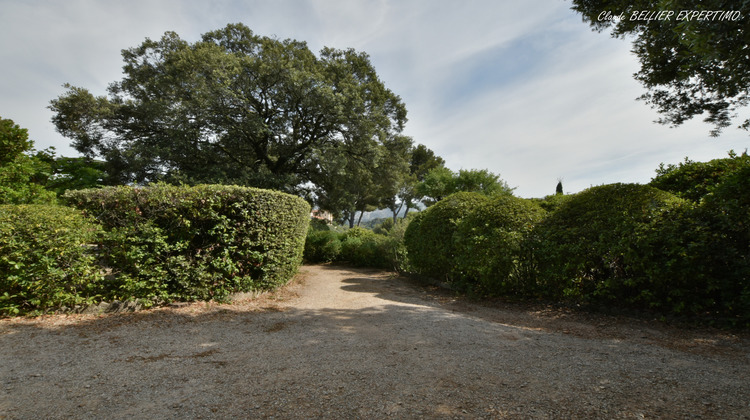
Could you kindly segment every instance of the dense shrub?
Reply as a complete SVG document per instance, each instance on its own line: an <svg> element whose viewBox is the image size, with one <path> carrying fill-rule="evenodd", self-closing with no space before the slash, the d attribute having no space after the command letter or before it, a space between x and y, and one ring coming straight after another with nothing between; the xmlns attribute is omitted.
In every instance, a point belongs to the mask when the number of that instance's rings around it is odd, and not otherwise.
<svg viewBox="0 0 750 420"><path fill-rule="evenodd" d="M340 259L342 244L337 232L329 230L315 230L311 229L308 233L306 240L304 251L304 259L311 263L323 263L336 261Z"/></svg>
<svg viewBox="0 0 750 420"><path fill-rule="evenodd" d="M347 262L356 266L379 268L391 268L389 262L387 246L387 237L383 235L377 234L370 231L368 235L353 236L349 236L344 239L342 243L342 252L341 256L342 260Z"/></svg>
<svg viewBox="0 0 750 420"><path fill-rule="evenodd" d="M312 263L341 262L356 266L365 267L381 268L403 272L408 271L408 264L405 248L403 244L403 235L410 218L406 220L401 219L396 223L389 223L389 230L380 230L383 234L359 227L355 227L342 232L312 230L308 233L304 256L306 261Z"/></svg>
<svg viewBox="0 0 750 420"><path fill-rule="evenodd" d="M534 201L541 207L548 212L553 212L558 208L566 201L570 199L573 196L571 195L556 194L547 196L543 199L531 199Z"/></svg>
<svg viewBox="0 0 750 420"><path fill-rule="evenodd" d="M721 159L716 159L706 162L696 162L688 160L677 165L661 165L657 171L657 176L653 178L649 185L672 193L682 198L698 201L709 193L712 189L718 185L722 177L731 173L740 168L750 166L750 157L746 152L739 156L730 151L730 157Z"/></svg>
<svg viewBox="0 0 750 420"><path fill-rule="evenodd" d="M1 205L0 213L0 315L10 315L24 313L47 312L65 306L69 307L95 302L103 291L103 278L90 244L95 244L101 231L99 225L84 217L80 211L60 206L34 205Z"/></svg>
<svg viewBox="0 0 750 420"><path fill-rule="evenodd" d="M638 268L644 273L643 281L638 284L641 301L661 311L694 316L707 316L737 325L750 323L750 167L743 167L723 175L698 204L685 203L662 213L634 233L638 241L633 252L641 263Z"/></svg>
<svg viewBox="0 0 750 420"><path fill-rule="evenodd" d="M310 206L300 198L279 192L234 186L202 185L191 187L157 184L145 188L119 187L70 191L63 196L65 200L101 222L107 232L104 242L106 262L114 271L123 297L139 297L155 302L173 300L222 299L234 292L273 288L289 280L300 264L309 220Z"/></svg>
<svg viewBox="0 0 750 420"><path fill-rule="evenodd" d="M407 249L404 240L405 233L410 223L419 213L411 213L405 218L401 218L389 228L387 235L387 240L385 246L389 268L400 273L409 273L413 270L409 261Z"/></svg>
<svg viewBox="0 0 750 420"><path fill-rule="evenodd" d="M23 154L17 156L14 160L0 166L0 204L56 204L56 197L54 193L45 189L38 178L44 178L50 170L47 164L36 157Z"/></svg>
<svg viewBox="0 0 750 420"><path fill-rule="evenodd" d="M388 248L388 239L385 235L377 234L370 230L359 227L355 227L340 233L333 231L312 231L308 234L305 246L305 260L312 263L339 262L344 262L355 266L391 269Z"/></svg>
<svg viewBox="0 0 750 420"><path fill-rule="evenodd" d="M440 279L453 280L456 274L455 248L453 242L453 236L461 220L481 205L489 201L486 196L469 192L459 192L449 196L417 215L411 222L406 230L404 237L404 242L407 249L410 263L416 273L423 275Z"/></svg>
<svg viewBox="0 0 750 420"><path fill-rule="evenodd" d="M507 195L496 197L485 203L479 205L460 222L454 235L455 257L455 269L458 273L458 280L480 294L496 295L526 292L524 285L527 279L535 277L528 265L529 259L522 256L522 244L525 237L546 213L539 205L531 201Z"/></svg>
<svg viewBox="0 0 750 420"><path fill-rule="evenodd" d="M711 280L707 288L716 303L715 309L723 314L741 318L741 322L750 323L750 164L737 169L723 177L717 187L705 197L699 208L703 224L710 227L704 230L711 233L710 241L703 241L705 253L699 257L712 265Z"/></svg>
<svg viewBox="0 0 750 420"><path fill-rule="evenodd" d="M533 243L535 261L539 268L539 285L548 297L569 299L579 303L612 302L623 304L637 301L639 295L638 282L642 280L642 272L634 272L633 267L642 265L640 258L648 258L648 255L634 255L633 250L638 248L637 232L642 232L645 226L661 213L681 204L682 200L668 193L649 186L633 184L611 184L591 188L575 195L562 204L557 210L537 226L530 238Z"/></svg>

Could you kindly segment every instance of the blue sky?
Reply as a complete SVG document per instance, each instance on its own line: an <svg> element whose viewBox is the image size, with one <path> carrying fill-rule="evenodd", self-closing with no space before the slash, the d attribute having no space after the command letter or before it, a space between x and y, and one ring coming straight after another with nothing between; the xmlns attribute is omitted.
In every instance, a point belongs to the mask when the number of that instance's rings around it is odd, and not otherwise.
<svg viewBox="0 0 750 420"><path fill-rule="evenodd" d="M0 0L0 116L27 128L38 149L55 146L61 155L76 156L67 139L56 133L50 121L49 101L63 93L64 82L86 88L96 95L103 95L108 84L121 78L121 50L139 45L146 38L158 39L165 31L174 31L188 41L196 41L201 34L235 22L243 22L257 34L304 41L316 52L325 46L366 51L386 86L402 97L410 114L405 133L443 157L450 169L487 169L502 176L523 197L540 197L553 193L558 179L562 179L566 192L576 192L594 185L616 182L649 182L660 162L677 163L687 156L696 161L725 157L730 148L740 152L750 147L749 133L729 127L720 138L709 138L710 126L696 120L675 129L653 123L660 116L645 104L635 100L644 90L631 76L639 69L629 41L591 31L565 0L502 1L482 0L453 1L441 0L259 0L255 1L187 0Z"/></svg>

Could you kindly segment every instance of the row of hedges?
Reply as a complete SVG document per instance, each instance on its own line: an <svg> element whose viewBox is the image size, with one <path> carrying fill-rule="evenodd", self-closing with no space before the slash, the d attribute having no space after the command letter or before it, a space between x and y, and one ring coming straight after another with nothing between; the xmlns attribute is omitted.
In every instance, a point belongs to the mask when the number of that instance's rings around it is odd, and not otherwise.
<svg viewBox="0 0 750 420"><path fill-rule="evenodd" d="M727 172L696 202L647 185L617 184L598 186L554 202L548 213L538 202L507 196L490 199L471 193L456 193L422 212L408 227L405 238L409 259L416 273L441 279L483 295L520 295L598 307L622 307L655 310L665 314L708 316L742 324L750 323L750 165L740 165Z"/></svg>
<svg viewBox="0 0 750 420"><path fill-rule="evenodd" d="M80 210L50 206L33 207L7 206L0 215L1 269L12 274L3 279L5 293L0 304L1 313L42 312L103 299L138 299L147 305L179 300L221 300L235 292L270 289L289 281L300 263L309 222L310 207L303 199L278 192L233 186L204 185L188 187L157 184L146 188L116 187L66 192L63 200Z"/></svg>

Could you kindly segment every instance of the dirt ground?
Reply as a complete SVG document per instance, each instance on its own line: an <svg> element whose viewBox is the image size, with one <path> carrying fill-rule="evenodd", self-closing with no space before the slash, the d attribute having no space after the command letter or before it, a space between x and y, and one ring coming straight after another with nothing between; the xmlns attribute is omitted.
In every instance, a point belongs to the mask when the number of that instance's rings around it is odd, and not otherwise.
<svg viewBox="0 0 750 420"><path fill-rule="evenodd" d="M589 418L662 419L750 419L750 338L747 334L669 326L659 322L611 316L583 314L541 306L497 302L480 304L382 271L322 265L302 267L295 281L276 292L226 305L194 303L132 313L92 315L65 315L0 320L0 419L86 418L342 418L451 418L576 419Z"/></svg>

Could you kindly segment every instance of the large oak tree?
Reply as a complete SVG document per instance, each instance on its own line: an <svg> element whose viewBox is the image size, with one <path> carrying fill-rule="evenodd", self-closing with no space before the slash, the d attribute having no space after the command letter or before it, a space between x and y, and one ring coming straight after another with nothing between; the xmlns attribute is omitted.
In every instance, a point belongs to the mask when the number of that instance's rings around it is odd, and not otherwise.
<svg viewBox="0 0 750 420"><path fill-rule="evenodd" d="M317 57L303 42L258 36L243 24L232 24L222 29L204 34L199 42L189 43L170 31L157 41L148 39L138 47L122 50L124 78L109 85L107 96L95 96L85 89L68 85L65 93L51 102L53 121L59 132L73 140L74 147L84 155L106 159L109 176L122 182L147 182L157 180L192 183L232 183L292 191L321 178L321 157L328 155L330 149L356 147L357 142L374 142L385 145L384 141L400 133L406 120L406 109L400 98L384 86L366 54L350 50L323 49Z"/></svg>

